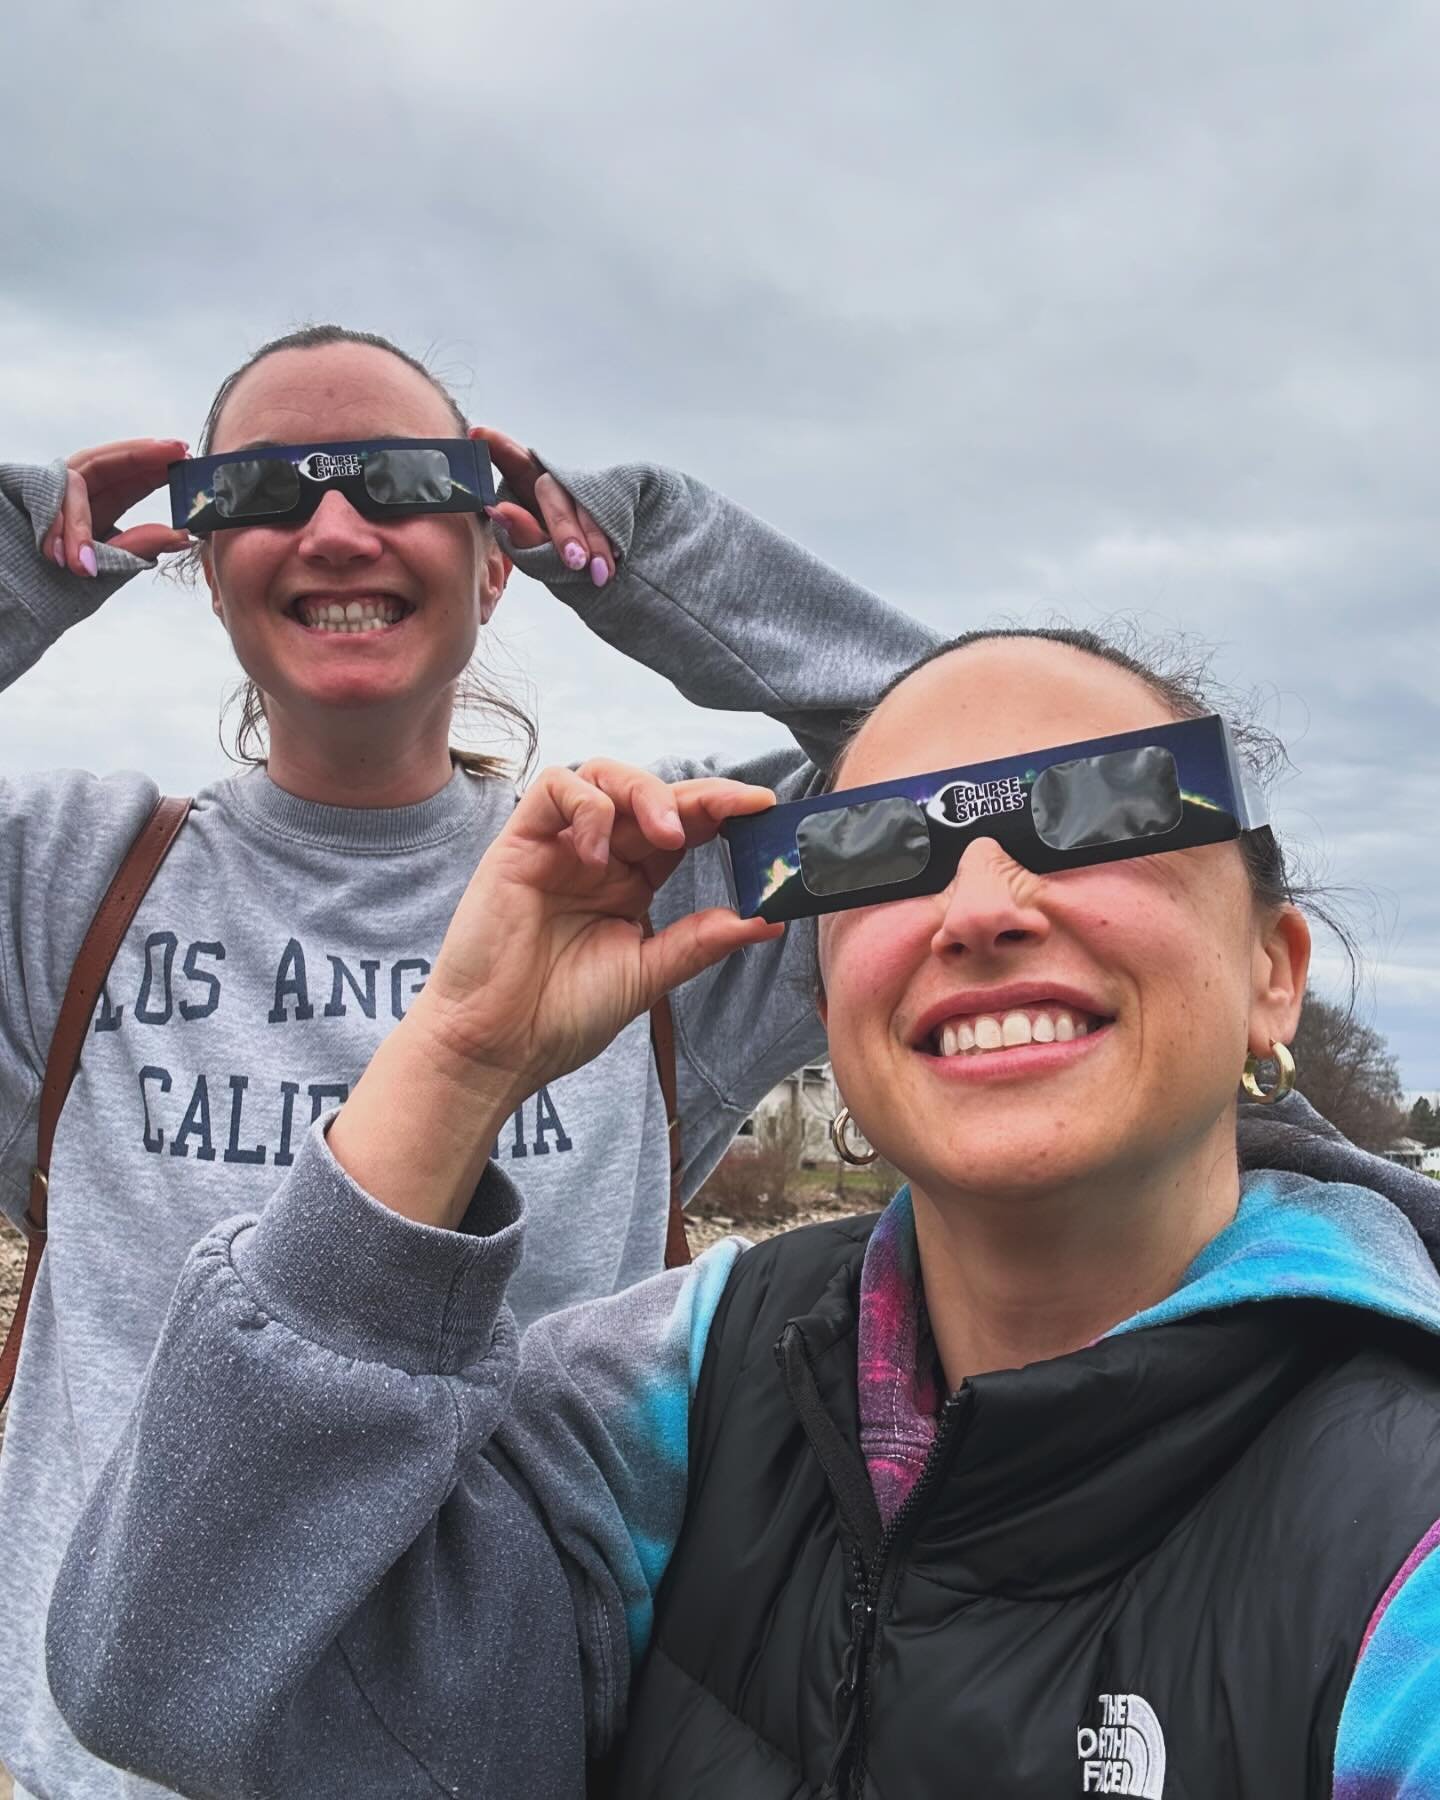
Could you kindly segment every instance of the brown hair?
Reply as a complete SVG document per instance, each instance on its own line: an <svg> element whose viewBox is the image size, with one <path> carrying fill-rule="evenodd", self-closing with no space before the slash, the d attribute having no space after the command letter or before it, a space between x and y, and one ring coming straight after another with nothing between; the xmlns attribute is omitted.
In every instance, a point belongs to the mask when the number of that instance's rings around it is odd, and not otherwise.
<svg viewBox="0 0 1440 1800"><path fill-rule="evenodd" d="M263 344L224 379L213 398L203 425L197 455L209 454L222 411L240 379L260 361L279 351L315 349L344 344L365 345L393 355L425 378L445 402L461 436L470 429L464 411L442 381L417 358L379 334L328 324L305 325ZM456 685L455 712L501 718L518 744L518 754L512 761L487 753L452 747L452 762L481 777L523 774L533 760L539 739L536 724L522 705L488 684L472 664ZM222 748L233 761L252 766L263 765L267 750L263 694L256 684L246 676L229 695L222 713L220 731ZM191 550L172 566L191 577L199 565L199 550ZM237 706L238 715L230 742L225 739L225 721ZM489 533L488 521L480 520L481 530Z"/></svg>

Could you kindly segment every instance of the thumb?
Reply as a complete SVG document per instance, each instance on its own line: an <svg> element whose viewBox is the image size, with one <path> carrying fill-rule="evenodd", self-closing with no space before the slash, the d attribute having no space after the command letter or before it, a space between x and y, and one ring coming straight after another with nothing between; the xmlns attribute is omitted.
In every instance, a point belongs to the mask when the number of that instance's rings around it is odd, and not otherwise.
<svg viewBox="0 0 1440 1800"><path fill-rule="evenodd" d="M502 502L486 509L487 515L493 524L503 527L513 547L524 550L536 548L551 542L547 528L523 507L513 502Z"/></svg>
<svg viewBox="0 0 1440 1800"><path fill-rule="evenodd" d="M744 946L771 941L784 935L784 926L757 918L742 919L727 908L711 908L678 920L641 944L641 981L646 1011L662 996Z"/></svg>
<svg viewBox="0 0 1440 1800"><path fill-rule="evenodd" d="M124 550L140 558L153 561L162 555L187 549L192 543L188 533L157 524L135 526L105 540L109 547Z"/></svg>

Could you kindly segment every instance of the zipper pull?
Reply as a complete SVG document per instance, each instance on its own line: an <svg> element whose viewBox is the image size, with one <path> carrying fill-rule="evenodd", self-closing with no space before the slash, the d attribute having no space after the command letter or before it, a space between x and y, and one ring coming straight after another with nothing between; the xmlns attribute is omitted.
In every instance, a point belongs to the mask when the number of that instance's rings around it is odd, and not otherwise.
<svg viewBox="0 0 1440 1800"><path fill-rule="evenodd" d="M841 1675L832 1696L832 1723L838 1735L835 1751L825 1779L820 1800L839 1800L841 1779L847 1754L859 1715L858 1697L863 1673L863 1661L874 1619L874 1607L865 1595L851 1603L851 1631L842 1665Z"/></svg>

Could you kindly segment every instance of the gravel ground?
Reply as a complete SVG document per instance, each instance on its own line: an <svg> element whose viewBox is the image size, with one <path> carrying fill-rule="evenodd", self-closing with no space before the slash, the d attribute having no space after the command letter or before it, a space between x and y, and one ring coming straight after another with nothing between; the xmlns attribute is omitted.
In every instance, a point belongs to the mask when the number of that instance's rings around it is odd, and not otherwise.
<svg viewBox="0 0 1440 1800"><path fill-rule="evenodd" d="M7 1327L18 1295L25 1258L25 1240L7 1221L0 1219L0 1327Z"/></svg>

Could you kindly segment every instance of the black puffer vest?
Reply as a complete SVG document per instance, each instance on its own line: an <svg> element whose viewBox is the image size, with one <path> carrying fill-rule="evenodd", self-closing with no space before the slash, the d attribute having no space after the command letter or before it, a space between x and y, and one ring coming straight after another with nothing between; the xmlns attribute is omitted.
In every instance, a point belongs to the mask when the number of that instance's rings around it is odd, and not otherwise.
<svg viewBox="0 0 1440 1800"><path fill-rule="evenodd" d="M1394 1574L1440 1512L1440 1351L1424 1334L1330 1303L1253 1303L1104 1342L1062 1359L974 1379L948 1402L924 1476L892 1527L882 1532L858 1445L855 1304L870 1219L794 1232L741 1258L714 1320L692 1422L691 1486L684 1528L660 1595L655 1643L637 1683L615 1791L626 1800L960 1800L1054 1800L1096 1792L1179 1800L1320 1800L1328 1796L1339 1715L1368 1618Z"/></svg>

